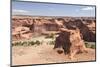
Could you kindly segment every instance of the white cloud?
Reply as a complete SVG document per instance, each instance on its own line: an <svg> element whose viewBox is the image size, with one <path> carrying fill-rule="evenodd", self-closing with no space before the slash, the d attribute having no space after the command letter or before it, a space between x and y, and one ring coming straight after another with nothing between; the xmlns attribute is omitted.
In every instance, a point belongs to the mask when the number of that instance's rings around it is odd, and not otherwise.
<svg viewBox="0 0 100 67"><path fill-rule="evenodd" d="M12 12L12 14L29 14L30 12L26 10L25 10L13 9Z"/></svg>
<svg viewBox="0 0 100 67"><path fill-rule="evenodd" d="M95 8L91 7L86 7L84 8L80 9L82 10L93 10Z"/></svg>
<svg viewBox="0 0 100 67"><path fill-rule="evenodd" d="M14 9L13 12L29 12L25 10L20 10Z"/></svg>

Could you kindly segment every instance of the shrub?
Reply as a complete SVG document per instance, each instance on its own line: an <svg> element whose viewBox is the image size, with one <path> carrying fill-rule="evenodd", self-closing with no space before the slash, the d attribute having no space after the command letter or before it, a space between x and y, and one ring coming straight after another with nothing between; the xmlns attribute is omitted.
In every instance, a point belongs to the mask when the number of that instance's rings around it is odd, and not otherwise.
<svg viewBox="0 0 100 67"><path fill-rule="evenodd" d="M95 45L91 45L91 48L94 49L96 48Z"/></svg>
<svg viewBox="0 0 100 67"><path fill-rule="evenodd" d="M22 42L21 44L23 47L24 43L24 42Z"/></svg>
<svg viewBox="0 0 100 67"><path fill-rule="evenodd" d="M16 44L12 43L12 47L13 46Z"/></svg>
<svg viewBox="0 0 100 67"><path fill-rule="evenodd" d="M52 33L48 35L44 38L54 38L54 34Z"/></svg>
<svg viewBox="0 0 100 67"><path fill-rule="evenodd" d="M13 45L18 46L19 44L19 42L15 42L15 44Z"/></svg>
<svg viewBox="0 0 100 67"><path fill-rule="evenodd" d="M24 41L24 46L28 46L28 42L26 41Z"/></svg>
<svg viewBox="0 0 100 67"><path fill-rule="evenodd" d="M36 40L35 44L40 45L40 41Z"/></svg>
<svg viewBox="0 0 100 67"><path fill-rule="evenodd" d="M88 49L89 48L95 49L96 48L95 44L90 44L86 42L85 41L85 45Z"/></svg>
<svg viewBox="0 0 100 67"><path fill-rule="evenodd" d="M86 42L85 45L88 49L89 48L92 46Z"/></svg>
<svg viewBox="0 0 100 67"><path fill-rule="evenodd" d="M54 45L55 43L55 41L50 41L49 43L50 45Z"/></svg>
<svg viewBox="0 0 100 67"><path fill-rule="evenodd" d="M34 41L30 41L30 45L35 45L35 42Z"/></svg>
<svg viewBox="0 0 100 67"><path fill-rule="evenodd" d="M26 41L20 42L22 41L12 43L12 46L32 46L36 44L39 45L43 43L38 40L35 41Z"/></svg>

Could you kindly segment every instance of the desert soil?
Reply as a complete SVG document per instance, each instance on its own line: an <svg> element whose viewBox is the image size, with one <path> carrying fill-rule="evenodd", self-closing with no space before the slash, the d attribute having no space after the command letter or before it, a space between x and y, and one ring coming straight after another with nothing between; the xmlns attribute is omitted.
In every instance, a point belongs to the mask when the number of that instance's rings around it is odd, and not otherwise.
<svg viewBox="0 0 100 67"><path fill-rule="evenodd" d="M64 53L60 54L59 54L54 50L53 49L54 45L49 45L43 44L45 45L34 46L36 45L32 46L26 46L28 47L24 46L13 46L12 49L12 65L20 65L35 64L40 64L51 63L55 63L68 62L72 62L87 61L94 61L95 59L95 49L90 49L89 47L88 51L89 49L88 53L82 53L75 55L74 59L72 60L68 58L68 55L64 55Z"/></svg>

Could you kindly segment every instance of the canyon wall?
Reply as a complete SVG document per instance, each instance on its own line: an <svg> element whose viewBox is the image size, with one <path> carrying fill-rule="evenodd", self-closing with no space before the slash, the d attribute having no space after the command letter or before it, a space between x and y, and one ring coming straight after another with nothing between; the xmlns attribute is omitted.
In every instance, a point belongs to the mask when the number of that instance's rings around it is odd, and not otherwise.
<svg viewBox="0 0 100 67"><path fill-rule="evenodd" d="M86 41L95 42L96 40L96 24L95 26L96 22L96 19L92 17L39 17L23 16L12 16L12 39L16 39L17 36L19 36L19 39L24 36L24 38L30 38L31 36L31 34L36 34L34 33L39 34L41 34L47 32L56 31L54 32L59 31L60 28L64 28L71 29L74 27L78 28L80 30L84 40Z"/></svg>

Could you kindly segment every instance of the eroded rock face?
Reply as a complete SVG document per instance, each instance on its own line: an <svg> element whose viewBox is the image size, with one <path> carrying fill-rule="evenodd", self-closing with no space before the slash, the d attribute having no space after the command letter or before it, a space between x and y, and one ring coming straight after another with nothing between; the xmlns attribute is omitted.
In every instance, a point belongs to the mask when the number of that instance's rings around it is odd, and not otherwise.
<svg viewBox="0 0 100 67"><path fill-rule="evenodd" d="M83 21L78 19L78 20L71 21L64 23L66 27L66 28L71 29L72 29L73 25L74 26L80 29L81 32L83 36L83 38L85 41L89 41L92 42L90 41L95 42L96 41L95 37L96 38L95 34L96 36L95 31L95 22L91 22L93 21L91 19L89 22Z"/></svg>
<svg viewBox="0 0 100 67"><path fill-rule="evenodd" d="M59 27L60 28L72 29L73 26L78 28L78 30L79 28L83 36L83 39L86 41L90 41L95 42L96 38L95 40L96 37L95 34L96 36L95 31L95 24L96 22L94 18L84 18L78 17L80 18L70 17L59 17L61 18L55 17L34 17L20 16L13 16L12 19L12 30L13 30L18 27L25 27L29 28L29 31L33 33L39 34L49 31L59 31Z"/></svg>
<svg viewBox="0 0 100 67"><path fill-rule="evenodd" d="M82 36L79 29L78 28L74 28L70 30L69 29L61 28L60 31L61 31L59 35L56 39L54 49L59 48L63 48L65 54L69 54L69 57L72 58L73 58L76 53L81 52L86 52L87 51L85 45L84 44L84 40L83 42Z"/></svg>
<svg viewBox="0 0 100 67"><path fill-rule="evenodd" d="M30 31L28 27L16 27L16 28L12 30L12 39L14 40L25 39L23 38L27 39L30 38L31 34L30 35Z"/></svg>
<svg viewBox="0 0 100 67"><path fill-rule="evenodd" d="M56 38L55 42L54 49L59 48L63 48L65 54L68 53L69 53L71 44L70 41L70 35L69 37L70 33L71 32L62 31L61 32L57 38Z"/></svg>

